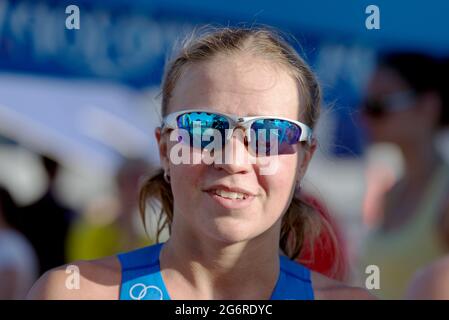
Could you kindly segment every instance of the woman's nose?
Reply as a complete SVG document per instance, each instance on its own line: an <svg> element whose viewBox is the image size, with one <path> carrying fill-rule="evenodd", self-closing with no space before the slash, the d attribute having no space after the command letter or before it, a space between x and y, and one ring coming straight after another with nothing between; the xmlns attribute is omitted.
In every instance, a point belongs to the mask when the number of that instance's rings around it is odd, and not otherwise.
<svg viewBox="0 0 449 320"><path fill-rule="evenodd" d="M214 165L217 168L223 169L231 173L242 173L246 172L250 169L251 165L250 160L250 155L248 152L246 140L246 135L244 129L240 128L236 128L233 132L229 140L227 140L224 147L219 154L216 154Z"/></svg>

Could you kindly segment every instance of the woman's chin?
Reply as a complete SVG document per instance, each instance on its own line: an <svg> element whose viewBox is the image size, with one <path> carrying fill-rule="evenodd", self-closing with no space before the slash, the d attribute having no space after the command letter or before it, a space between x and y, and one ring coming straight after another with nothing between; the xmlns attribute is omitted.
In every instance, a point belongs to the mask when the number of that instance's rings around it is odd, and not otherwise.
<svg viewBox="0 0 449 320"><path fill-rule="evenodd" d="M205 231L209 237L226 244L231 244L239 242L245 241L254 237L255 230L254 229L254 225L249 225L243 221L237 221L239 220L232 217L217 217L214 221L210 221L210 226L206 226Z"/></svg>
<svg viewBox="0 0 449 320"><path fill-rule="evenodd" d="M267 231L267 226L259 225L258 221L254 221L233 216L220 216L206 222L206 218L202 220L202 228L204 233L210 238L226 244L231 244L250 240L255 238Z"/></svg>

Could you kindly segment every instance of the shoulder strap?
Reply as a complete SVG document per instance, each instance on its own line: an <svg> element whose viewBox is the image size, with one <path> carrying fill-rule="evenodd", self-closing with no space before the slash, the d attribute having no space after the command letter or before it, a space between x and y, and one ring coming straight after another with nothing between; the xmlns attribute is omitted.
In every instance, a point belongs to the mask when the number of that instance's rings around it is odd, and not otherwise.
<svg viewBox="0 0 449 320"><path fill-rule="evenodd" d="M279 278L271 298L273 300L314 300L314 295L311 280L311 274L309 269L289 259L288 257L281 255L280 258L280 271Z"/></svg>
<svg viewBox="0 0 449 320"><path fill-rule="evenodd" d="M169 296L164 284L160 271L159 254L163 244L161 243L155 245L149 246L129 252L123 253L118 255L122 270L122 277L120 291L120 300L170 300Z"/></svg>

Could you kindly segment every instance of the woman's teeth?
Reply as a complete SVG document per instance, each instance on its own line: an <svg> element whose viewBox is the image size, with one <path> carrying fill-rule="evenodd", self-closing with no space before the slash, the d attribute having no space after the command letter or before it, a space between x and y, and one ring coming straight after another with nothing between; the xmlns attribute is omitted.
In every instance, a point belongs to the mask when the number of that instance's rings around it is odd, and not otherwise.
<svg viewBox="0 0 449 320"><path fill-rule="evenodd" d="M235 199L245 199L249 196L247 194L236 192L232 192L216 189L218 190L213 190L213 193L224 198Z"/></svg>

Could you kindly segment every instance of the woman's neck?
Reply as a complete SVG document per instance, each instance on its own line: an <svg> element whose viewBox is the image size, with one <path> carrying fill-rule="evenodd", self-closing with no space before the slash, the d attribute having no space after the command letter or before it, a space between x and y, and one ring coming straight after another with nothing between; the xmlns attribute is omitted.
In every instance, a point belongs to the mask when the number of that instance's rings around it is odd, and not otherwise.
<svg viewBox="0 0 449 320"><path fill-rule="evenodd" d="M279 236L279 227L277 223L271 229L258 237L249 241L225 245L211 239L197 239L191 236L185 239L182 233L172 232L172 236L164 246L161 255L161 268L163 272L164 280L168 286L170 296L181 293L178 299L269 299L279 274ZM170 291L170 282L175 290Z"/></svg>

